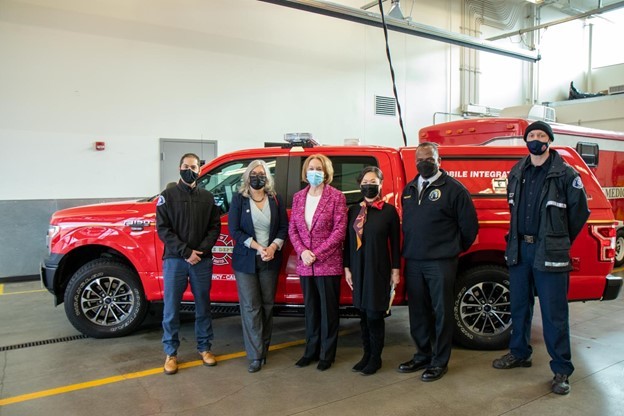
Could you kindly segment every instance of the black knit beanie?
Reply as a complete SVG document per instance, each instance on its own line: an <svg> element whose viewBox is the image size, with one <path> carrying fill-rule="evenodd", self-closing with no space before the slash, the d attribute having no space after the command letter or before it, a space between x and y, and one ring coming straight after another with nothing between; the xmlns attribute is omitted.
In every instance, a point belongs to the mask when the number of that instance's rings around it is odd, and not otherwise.
<svg viewBox="0 0 624 416"><path fill-rule="evenodd" d="M548 135L551 142L554 141L554 136L551 128L550 125L542 121L535 121L526 128L523 138L526 143L527 139L528 133L534 130L539 130L543 131Z"/></svg>

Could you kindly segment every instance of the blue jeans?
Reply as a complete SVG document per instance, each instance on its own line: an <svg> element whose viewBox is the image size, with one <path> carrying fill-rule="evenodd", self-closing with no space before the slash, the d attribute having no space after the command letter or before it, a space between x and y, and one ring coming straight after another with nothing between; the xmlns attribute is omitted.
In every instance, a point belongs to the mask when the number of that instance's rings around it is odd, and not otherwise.
<svg viewBox="0 0 624 416"><path fill-rule="evenodd" d="M547 350L551 358L550 365L552 372L571 376L574 369L571 359L569 316L567 296L569 281L569 272L549 272L537 270L534 266L536 244L521 242L519 264L509 267L510 275L510 284L512 331L510 343L510 351L514 356L524 359L531 356L532 350L530 343L532 319L536 292L539 299L543 325L543 334Z"/></svg>
<svg viewBox="0 0 624 416"><path fill-rule="evenodd" d="M212 275L212 258L204 258L195 265L191 265L181 258L166 258L163 262L164 302L163 320L162 324L164 332L162 340L164 347L164 352L168 355L176 356L180 343L178 334L180 326L179 314L183 294L189 282L195 301L195 332L198 352L210 351L213 337L210 294Z"/></svg>

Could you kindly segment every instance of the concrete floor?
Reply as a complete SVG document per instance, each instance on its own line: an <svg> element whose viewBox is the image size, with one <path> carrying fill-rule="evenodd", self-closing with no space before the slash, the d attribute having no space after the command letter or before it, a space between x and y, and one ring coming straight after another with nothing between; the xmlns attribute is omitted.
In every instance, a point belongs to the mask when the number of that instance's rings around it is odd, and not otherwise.
<svg viewBox="0 0 624 416"><path fill-rule="evenodd" d="M557 396L550 392L549 358L543 344L539 314L537 310L533 328L533 367L503 371L493 369L490 362L503 352L454 349L447 376L438 381L426 384L420 381L420 373L402 374L395 371L398 364L412 357L414 347L409 336L406 307L395 308L387 323L387 337L383 368L374 376L364 377L349 370L361 355L357 320L342 319L337 361L329 371L319 373L314 366L298 369L293 364L302 354L303 320L298 318L276 318L273 340L274 349L268 357L268 363L259 373L247 374L238 316L216 318L213 350L220 361L215 368L202 367L194 350L192 321L183 324L179 359L185 363L177 375L165 376L162 372L161 330L157 318L149 318L143 328L133 335L116 339L80 339L62 343L22 348L0 352L0 416L75 415L342 415L624 415L624 300L622 296L616 301L571 304L573 360L577 370L571 379L572 391L569 396ZM67 321L62 307L53 308L51 296L35 282L0 285L0 347L79 334Z"/></svg>

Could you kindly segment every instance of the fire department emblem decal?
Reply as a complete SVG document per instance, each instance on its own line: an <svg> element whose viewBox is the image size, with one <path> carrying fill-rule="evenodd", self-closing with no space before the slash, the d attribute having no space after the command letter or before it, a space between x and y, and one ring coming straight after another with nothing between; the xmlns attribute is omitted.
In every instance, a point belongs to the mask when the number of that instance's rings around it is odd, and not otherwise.
<svg viewBox="0 0 624 416"><path fill-rule="evenodd" d="M212 250L213 261L213 265L222 266L230 264L232 258L233 248L233 242L228 235L221 233L215 245Z"/></svg>
<svg viewBox="0 0 624 416"><path fill-rule="evenodd" d="M441 191L438 189L434 189L429 193L428 198L431 201L437 201L441 196Z"/></svg>

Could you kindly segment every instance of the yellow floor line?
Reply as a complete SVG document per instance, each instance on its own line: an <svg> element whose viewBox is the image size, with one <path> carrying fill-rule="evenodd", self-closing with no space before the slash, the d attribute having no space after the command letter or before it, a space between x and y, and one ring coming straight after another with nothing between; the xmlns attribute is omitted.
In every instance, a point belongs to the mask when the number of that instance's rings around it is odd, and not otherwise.
<svg viewBox="0 0 624 416"><path fill-rule="evenodd" d="M158 367L142 371L130 373L79 383L59 387L2 399L0 399L0 406L18 403L36 399L58 395L74 391L86 389L124 381L163 373L162 367ZM270 351L278 350L305 344L305 340L298 340L274 345L269 348ZM235 353L222 355L216 357L218 362L244 357L246 352L239 352ZM190 362L180 363L179 369L185 369L200 366L204 363L200 360ZM339 335L345 335L355 331L353 330L340 331Z"/></svg>
<svg viewBox="0 0 624 416"><path fill-rule="evenodd" d="M45 289L41 289L25 291L12 292L6 293L3 292L3 288L1 286L3 285L0 285L0 296L14 295L21 294L36 293L40 292L44 292L47 290Z"/></svg>
<svg viewBox="0 0 624 416"><path fill-rule="evenodd" d="M615 273L624 271L624 267L618 267L620 268L615 268L611 271L614 272L615 272Z"/></svg>
<svg viewBox="0 0 624 416"><path fill-rule="evenodd" d="M0 295L2 295L4 291L4 284L0 284Z"/></svg>

